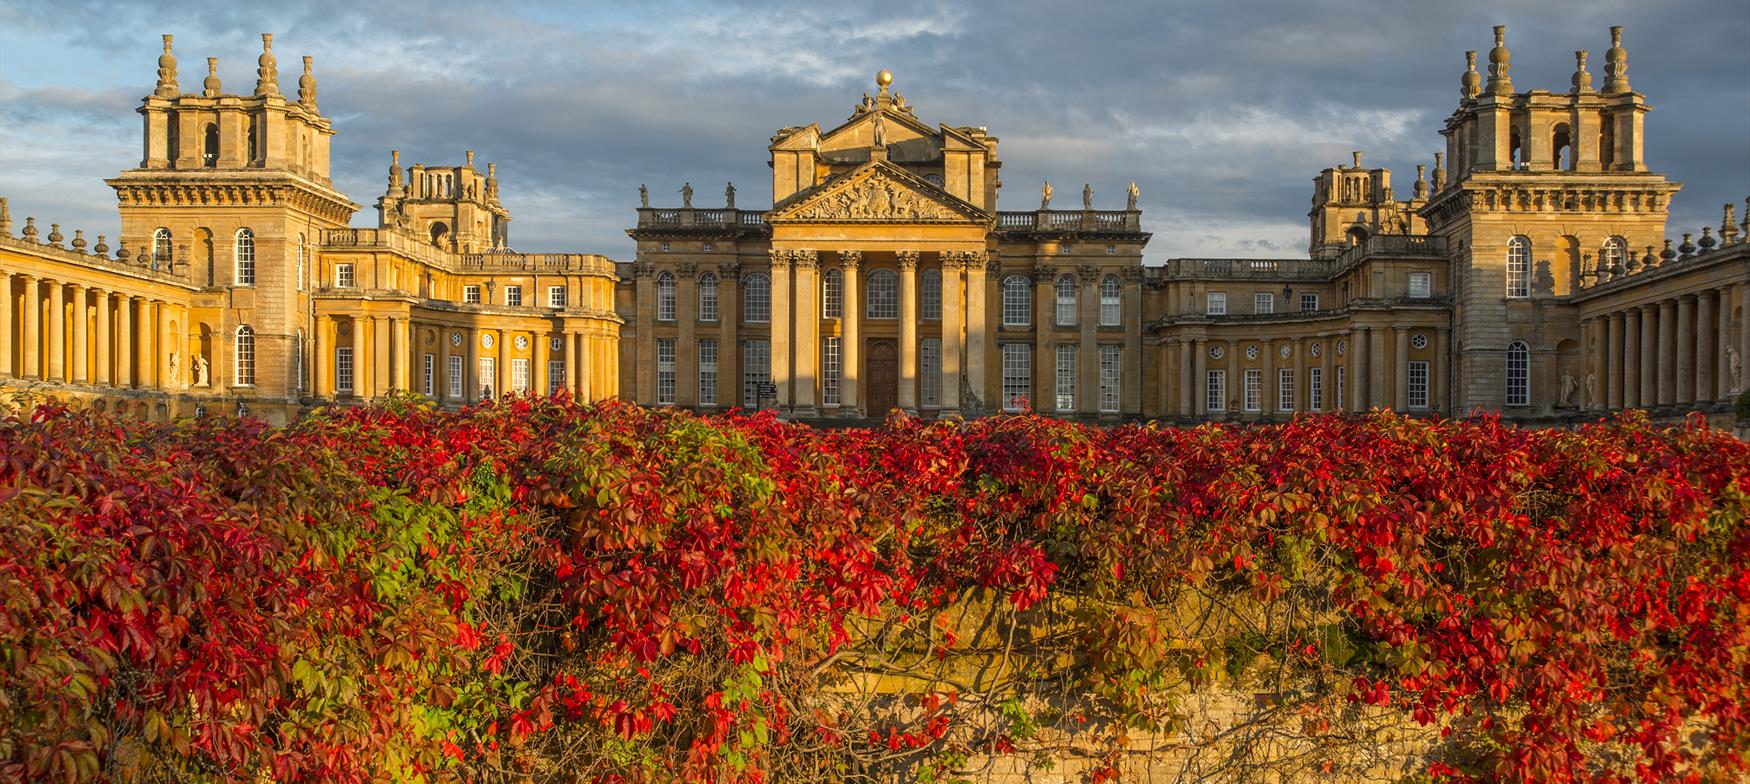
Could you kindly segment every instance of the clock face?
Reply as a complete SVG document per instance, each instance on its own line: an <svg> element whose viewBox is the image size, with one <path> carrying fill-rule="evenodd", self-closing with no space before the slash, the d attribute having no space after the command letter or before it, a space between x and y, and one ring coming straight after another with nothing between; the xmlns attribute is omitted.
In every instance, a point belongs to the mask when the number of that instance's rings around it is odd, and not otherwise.
<svg viewBox="0 0 1750 784"><path fill-rule="evenodd" d="M496 342L491 333L483 333L481 337L481 343L484 348L492 348Z"/></svg>
<svg viewBox="0 0 1750 784"><path fill-rule="evenodd" d="M518 349L527 349L530 342L526 335L518 335L515 339L515 344Z"/></svg>
<svg viewBox="0 0 1750 784"><path fill-rule="evenodd" d="M1261 354L1259 347L1255 345L1247 346L1246 355L1248 359L1257 359Z"/></svg>
<svg viewBox="0 0 1750 784"><path fill-rule="evenodd" d="M461 333L457 332L450 335L450 342L452 346L459 346L462 344L463 340Z"/></svg>

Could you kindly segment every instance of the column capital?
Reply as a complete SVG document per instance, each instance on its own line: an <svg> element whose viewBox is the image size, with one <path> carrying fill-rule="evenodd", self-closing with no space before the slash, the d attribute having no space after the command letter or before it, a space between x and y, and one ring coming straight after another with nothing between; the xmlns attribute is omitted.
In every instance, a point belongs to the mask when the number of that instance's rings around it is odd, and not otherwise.
<svg viewBox="0 0 1750 784"><path fill-rule="evenodd" d="M915 269L919 260L920 252L916 250L901 250L896 252L896 257L898 262L898 266L902 269Z"/></svg>
<svg viewBox="0 0 1750 784"><path fill-rule="evenodd" d="M863 252L859 250L842 250L836 252L837 259L840 266L846 270L855 271L861 264Z"/></svg>
<svg viewBox="0 0 1750 784"><path fill-rule="evenodd" d="M1031 278L1036 282L1050 282L1054 281L1058 274L1058 267L1047 265L1036 265L1033 269Z"/></svg>
<svg viewBox="0 0 1750 784"><path fill-rule="evenodd" d="M818 268L818 251L811 249L795 249L788 251L790 259L796 268L812 270Z"/></svg>
<svg viewBox="0 0 1750 784"><path fill-rule="evenodd" d="M725 280L737 280L740 275L740 266L739 262L722 262L717 265L717 269L720 279Z"/></svg>
<svg viewBox="0 0 1750 784"><path fill-rule="evenodd" d="M1076 268L1077 275L1082 284L1091 284L1097 282L1103 277L1101 269L1094 265L1081 265Z"/></svg>

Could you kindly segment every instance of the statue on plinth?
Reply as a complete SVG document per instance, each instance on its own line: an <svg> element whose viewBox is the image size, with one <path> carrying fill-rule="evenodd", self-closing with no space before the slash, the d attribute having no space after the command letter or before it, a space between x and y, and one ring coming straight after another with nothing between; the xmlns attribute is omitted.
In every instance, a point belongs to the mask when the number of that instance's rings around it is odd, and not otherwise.
<svg viewBox="0 0 1750 784"><path fill-rule="evenodd" d="M1598 397L1597 382L1597 377L1595 373L1588 373L1584 383L1587 401L1589 407L1596 408L1602 407L1601 402Z"/></svg>
<svg viewBox="0 0 1750 784"><path fill-rule="evenodd" d="M1044 211L1049 209L1050 202L1054 194L1054 190L1048 181L1045 181L1041 189L1042 199L1040 210Z"/></svg>
<svg viewBox="0 0 1750 784"><path fill-rule="evenodd" d="M736 189L731 182L726 185L725 195L726 197L726 208L733 209L735 206L735 197Z"/></svg>
<svg viewBox="0 0 1750 784"><path fill-rule="evenodd" d="M689 182L685 183L680 191L683 201L683 208L688 209L692 208L691 202L693 190Z"/></svg>
<svg viewBox="0 0 1750 784"><path fill-rule="evenodd" d="M1092 211L1092 198L1093 192L1090 184L1085 184L1082 194L1083 209Z"/></svg>
<svg viewBox="0 0 1750 784"><path fill-rule="evenodd" d="M1577 383L1571 373L1564 370L1560 379L1559 396L1559 401L1558 406L1564 408L1570 407L1572 398L1577 387Z"/></svg>
<svg viewBox="0 0 1750 784"><path fill-rule="evenodd" d="M210 387L209 364L203 354L197 354L194 359L195 385L198 387Z"/></svg>
<svg viewBox="0 0 1750 784"><path fill-rule="evenodd" d="M639 188L640 202L640 208L649 208L649 194L647 185L641 184Z"/></svg>
<svg viewBox="0 0 1750 784"><path fill-rule="evenodd" d="M1139 198L1139 189L1135 182L1131 181L1127 190L1127 211L1136 211Z"/></svg>

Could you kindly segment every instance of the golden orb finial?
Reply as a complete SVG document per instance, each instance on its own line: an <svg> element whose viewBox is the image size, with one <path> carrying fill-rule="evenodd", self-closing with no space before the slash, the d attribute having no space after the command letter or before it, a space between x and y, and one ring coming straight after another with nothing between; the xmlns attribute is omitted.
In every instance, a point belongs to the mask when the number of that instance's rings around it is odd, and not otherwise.
<svg viewBox="0 0 1750 784"><path fill-rule="evenodd" d="M876 75L876 81L878 86L884 89L892 83L893 75L891 71L887 69L882 69Z"/></svg>

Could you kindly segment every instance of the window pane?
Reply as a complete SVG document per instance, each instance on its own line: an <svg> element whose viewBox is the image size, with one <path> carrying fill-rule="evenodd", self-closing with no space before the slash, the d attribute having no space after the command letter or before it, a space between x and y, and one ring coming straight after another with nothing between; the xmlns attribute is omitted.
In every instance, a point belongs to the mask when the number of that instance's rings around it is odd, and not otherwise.
<svg viewBox="0 0 1750 784"><path fill-rule="evenodd" d="M713 339L702 339L698 343L699 359L699 406L713 406L717 405L718 358L717 341Z"/></svg>
<svg viewBox="0 0 1750 784"><path fill-rule="evenodd" d="M1074 279L1067 275L1058 277L1055 288L1055 323L1060 326L1067 326L1077 324L1077 298L1076 283Z"/></svg>
<svg viewBox="0 0 1750 784"><path fill-rule="evenodd" d="M1055 410L1060 413L1072 413L1075 409L1076 374L1077 347L1072 344L1061 344L1056 347L1055 383L1056 392L1055 399Z"/></svg>
<svg viewBox="0 0 1750 784"><path fill-rule="evenodd" d="M1002 374L1003 410L1013 412L1018 411L1027 403L1031 390L1031 363L1030 346L1026 344L1007 343L1003 345L1002 356Z"/></svg>
<svg viewBox="0 0 1750 784"><path fill-rule="evenodd" d="M463 396L464 386L464 357L452 355L448 357L448 371L447 375L448 389L448 396L452 399L459 399Z"/></svg>
<svg viewBox="0 0 1750 784"><path fill-rule="evenodd" d="M1246 369L1244 373L1244 411L1255 412L1261 410L1261 401L1262 369Z"/></svg>
<svg viewBox="0 0 1750 784"><path fill-rule="evenodd" d="M657 403L661 405L671 405L675 403L676 389L676 340L672 338L665 338L656 340L657 355L656 359L657 371Z"/></svg>
<svg viewBox="0 0 1750 784"><path fill-rule="evenodd" d="M919 360L920 388L921 406L941 406L941 339L927 338L920 341Z"/></svg>
<svg viewBox="0 0 1750 784"><path fill-rule="evenodd" d="M743 352L743 406L750 408L756 408L770 400L762 401L759 397L759 384L770 381L770 354L768 341L750 340L744 343Z"/></svg>
<svg viewBox="0 0 1750 784"><path fill-rule="evenodd" d="M940 320L942 316L942 274L940 269L925 269L922 275L921 310L920 319L925 320Z"/></svg>
<svg viewBox="0 0 1750 784"><path fill-rule="evenodd" d="M1513 237L1509 243L1506 264L1507 286L1507 297L1522 298L1530 296L1530 277L1531 255L1530 241L1523 237Z"/></svg>
<svg viewBox="0 0 1750 784"><path fill-rule="evenodd" d="M1322 367L1310 367L1308 371L1308 391L1309 401L1308 408L1312 411L1323 411L1323 390Z"/></svg>
<svg viewBox="0 0 1750 784"><path fill-rule="evenodd" d="M1103 413L1116 413L1120 411L1121 390L1120 386L1122 347L1115 345L1101 345L1100 350L1099 387L1099 410Z"/></svg>
<svg viewBox="0 0 1750 784"><path fill-rule="evenodd" d="M1506 366L1506 406L1529 406L1529 346L1521 341L1515 341L1508 347Z"/></svg>
<svg viewBox="0 0 1750 784"><path fill-rule="evenodd" d="M1226 391L1225 387L1226 375L1226 370L1209 370L1206 385L1206 411L1221 412L1226 410Z"/></svg>
<svg viewBox="0 0 1750 784"><path fill-rule="evenodd" d="M1120 324L1122 316L1121 297L1122 288L1119 279L1114 276L1107 276L1101 283L1100 294L1101 298L1100 303L1101 307L1100 326L1116 326Z"/></svg>
<svg viewBox="0 0 1750 784"><path fill-rule="evenodd" d="M1290 368L1279 368L1278 411L1295 411L1294 386L1294 371Z"/></svg>
<svg viewBox="0 0 1750 784"><path fill-rule="evenodd" d="M771 279L766 273L757 273L747 277L743 290L743 319L749 323L769 323L771 312Z"/></svg>
<svg viewBox="0 0 1750 784"><path fill-rule="evenodd" d="M1207 292L1207 298L1206 315L1226 315L1226 301L1225 292Z"/></svg>
<svg viewBox="0 0 1750 784"><path fill-rule="evenodd" d="M714 274L707 273L699 279L699 320L704 321L716 321L718 317L718 280Z"/></svg>
<svg viewBox="0 0 1750 784"><path fill-rule="evenodd" d="M896 319L898 315L898 290L897 275L891 270L877 270L868 275L868 286L866 316L871 319Z"/></svg>
<svg viewBox="0 0 1750 784"><path fill-rule="evenodd" d="M657 319L663 321L676 321L676 279L671 273L663 272L657 278Z"/></svg>
<svg viewBox="0 0 1750 784"><path fill-rule="evenodd" d="M1408 406L1413 409L1424 409L1429 407L1428 391L1429 371L1429 363L1425 361L1410 361L1408 369Z"/></svg>
<svg viewBox="0 0 1750 784"><path fill-rule="evenodd" d="M840 381L841 377L841 362L840 337L822 337L821 344L822 401L824 405L836 406L841 403Z"/></svg>
<svg viewBox="0 0 1750 784"><path fill-rule="evenodd" d="M1004 279L1002 294L1003 322L1004 326L1029 326L1032 320L1031 305L1031 283L1026 277L1015 275Z"/></svg>

